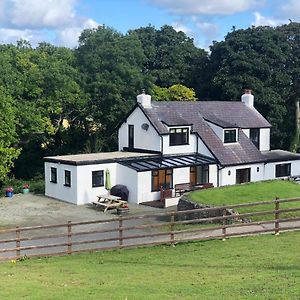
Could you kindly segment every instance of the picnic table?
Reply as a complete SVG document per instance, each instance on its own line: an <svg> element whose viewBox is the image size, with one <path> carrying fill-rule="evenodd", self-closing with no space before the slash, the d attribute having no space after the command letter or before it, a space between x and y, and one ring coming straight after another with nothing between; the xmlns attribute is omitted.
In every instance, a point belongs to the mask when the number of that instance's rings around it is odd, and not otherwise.
<svg viewBox="0 0 300 300"><path fill-rule="evenodd" d="M101 195L96 197L99 199L91 202L95 207L103 209L104 213L105 212L109 209L116 209L124 204L128 203L127 202L123 200L121 200L121 197L110 195Z"/></svg>

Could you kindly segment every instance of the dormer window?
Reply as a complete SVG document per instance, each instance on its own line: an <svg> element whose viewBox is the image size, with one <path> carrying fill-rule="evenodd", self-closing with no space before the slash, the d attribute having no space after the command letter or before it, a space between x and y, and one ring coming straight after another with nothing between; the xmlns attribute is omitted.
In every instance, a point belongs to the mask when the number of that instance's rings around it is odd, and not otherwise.
<svg viewBox="0 0 300 300"><path fill-rule="evenodd" d="M237 129L225 129L224 132L224 143L233 143L237 142Z"/></svg>
<svg viewBox="0 0 300 300"><path fill-rule="evenodd" d="M169 132L169 142L170 146L183 145L187 145L188 143L188 128L171 128Z"/></svg>

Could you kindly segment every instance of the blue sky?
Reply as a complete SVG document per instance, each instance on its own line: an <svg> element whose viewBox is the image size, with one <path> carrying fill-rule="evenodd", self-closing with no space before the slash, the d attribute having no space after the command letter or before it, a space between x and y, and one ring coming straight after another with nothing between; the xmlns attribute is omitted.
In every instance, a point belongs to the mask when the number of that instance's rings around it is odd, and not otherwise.
<svg viewBox="0 0 300 300"><path fill-rule="evenodd" d="M58 45L70 47L76 47L79 34L84 28L92 28L104 24L124 33L130 30L151 24L158 28L165 24L171 25L177 30L181 30L194 39L197 46L207 49L213 40L221 41L234 25L237 29L263 25L274 26L289 23L289 18L293 21L300 21L300 0L122 0L17 0L0 0L0 43L13 43L20 38L27 39L34 45L41 41L46 41Z"/></svg>

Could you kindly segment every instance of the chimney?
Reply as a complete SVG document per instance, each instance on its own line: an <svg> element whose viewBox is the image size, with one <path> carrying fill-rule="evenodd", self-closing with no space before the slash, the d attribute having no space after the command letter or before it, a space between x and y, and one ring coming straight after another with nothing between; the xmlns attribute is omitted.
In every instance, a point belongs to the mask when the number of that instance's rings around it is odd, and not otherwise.
<svg viewBox="0 0 300 300"><path fill-rule="evenodd" d="M241 97L241 101L247 106L251 108L254 108L254 96L252 94L252 90L250 89L246 89L245 88L244 93Z"/></svg>
<svg viewBox="0 0 300 300"><path fill-rule="evenodd" d="M151 96L146 94L144 89L143 89L141 94L137 96L137 102L141 104L144 108L151 108Z"/></svg>

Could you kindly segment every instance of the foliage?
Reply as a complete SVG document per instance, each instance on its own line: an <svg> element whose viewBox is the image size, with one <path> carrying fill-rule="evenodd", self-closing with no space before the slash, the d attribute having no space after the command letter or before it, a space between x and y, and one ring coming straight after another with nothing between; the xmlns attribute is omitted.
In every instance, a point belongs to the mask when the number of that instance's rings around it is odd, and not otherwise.
<svg viewBox="0 0 300 300"><path fill-rule="evenodd" d="M137 35L141 43L146 58L143 65L143 73L152 77L156 86L165 87L169 87L176 84L181 84L198 89L204 84L204 79L207 72L208 58L207 52L202 49L198 48L194 45L194 41L181 31L177 32L173 27L166 25L157 30L152 26L143 27L135 30L129 31L129 35Z"/></svg>
<svg viewBox="0 0 300 300"><path fill-rule="evenodd" d="M0 159L1 157L0 166L0 182L4 180L10 171L13 166L15 160L18 156L21 150L14 147L14 143L17 141L16 136L16 126L15 122L16 118L16 112L15 103L13 99L4 92L4 88L0 87Z"/></svg>
<svg viewBox="0 0 300 300"><path fill-rule="evenodd" d="M244 87L250 87L254 90L255 98L255 106L269 121L273 125L272 130L272 146L276 148L284 148L288 150L291 138L292 126L290 120L294 123L289 114L290 108L290 104L288 100L291 94L291 83L293 80L289 63L292 53L292 49L286 37L282 34L278 28L264 27L254 27L244 30L235 30L227 34L224 41L215 43L211 46L211 77L212 85L210 93L211 98L234 100L239 99Z"/></svg>
<svg viewBox="0 0 300 300"><path fill-rule="evenodd" d="M135 97L143 87L148 88L150 84L146 77L141 74L142 65L145 58L140 42L135 35L123 35L110 28L100 26L96 29L88 29L83 31L79 39L79 46L75 51L78 67L82 75L82 85L85 91L89 96L88 109L84 125L89 137L88 149L92 152L103 150L107 150L113 148L106 142L111 138L112 130L116 126L133 105Z"/></svg>
<svg viewBox="0 0 300 300"><path fill-rule="evenodd" d="M4 192L5 188L8 186L12 186L14 189L15 194L24 192L23 191L23 188L24 184L29 184L30 192L37 194L44 194L45 192L45 183L43 178L36 178L28 180L18 179L13 178L9 178L3 183L2 192Z"/></svg>
<svg viewBox="0 0 300 300"><path fill-rule="evenodd" d="M154 100L159 101L196 101L197 99L195 96L195 91L192 89L180 84L178 84L172 86L168 88L158 87L160 86L154 86L152 89L152 95Z"/></svg>
<svg viewBox="0 0 300 300"><path fill-rule="evenodd" d="M229 239L224 242L219 240L180 244L173 247L167 246L161 246L127 250L90 253L68 256L5 262L1 264L2 282L3 287L0 291L0 298L5 299L20 299L25 294L30 294L30 299L74 299L91 298L116 299L198 299L200 294L202 299L298 299L300 292L299 247L299 232L290 232L279 236L267 235Z"/></svg>

